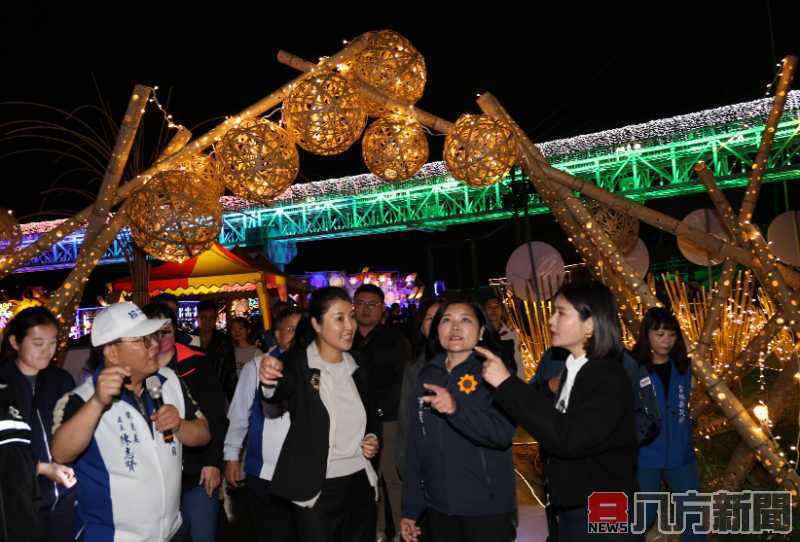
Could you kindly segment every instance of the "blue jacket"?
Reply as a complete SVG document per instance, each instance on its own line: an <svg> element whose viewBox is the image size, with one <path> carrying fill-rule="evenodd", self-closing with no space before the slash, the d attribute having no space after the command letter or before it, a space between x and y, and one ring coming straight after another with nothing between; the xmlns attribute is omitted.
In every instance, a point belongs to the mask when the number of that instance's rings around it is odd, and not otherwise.
<svg viewBox="0 0 800 542"><path fill-rule="evenodd" d="M49 451L53 425L53 413L56 402L75 387L74 380L68 372L54 365L49 366L37 374L35 395L26 377L21 373L13 359L0 364L0 374L13 390L23 419L30 425L32 433L31 445L35 462L48 463L54 461ZM39 495L40 499L37 504L40 510L51 509L73 491L50 480L44 476L37 476Z"/></svg>
<svg viewBox="0 0 800 542"><path fill-rule="evenodd" d="M488 385L482 380L482 360L473 354L449 374L445 367L445 355L441 354L423 366L418 373L413 402L407 407L409 424L403 482L402 517L418 519L427 506L445 514L471 516L506 513L516 510L516 492L511 447L516 425L495 406ZM434 384L447 388L457 403L457 410L451 415L442 415L422 402L424 392L423 383Z"/></svg>
<svg viewBox="0 0 800 542"><path fill-rule="evenodd" d="M668 397L665 393L664 386L656 371L649 374L653 381L659 409L662 416L662 430L653 442L639 449L639 468L670 469L680 467L695 461L694 447L692 440L692 426L688 403L691 393L691 371L687 370L685 374L680 374L671 359L670 361L671 371L669 382Z"/></svg>

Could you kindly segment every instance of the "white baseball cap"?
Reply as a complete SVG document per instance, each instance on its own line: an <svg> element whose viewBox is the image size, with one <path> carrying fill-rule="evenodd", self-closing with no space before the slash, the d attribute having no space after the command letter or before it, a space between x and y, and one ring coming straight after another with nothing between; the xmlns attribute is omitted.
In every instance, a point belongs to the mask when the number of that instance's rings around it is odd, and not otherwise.
<svg viewBox="0 0 800 542"><path fill-rule="evenodd" d="M167 319L149 319L136 304L129 302L123 302L110 305L99 312L92 323L91 340L93 346L100 346L124 337L140 337L149 335L159 330L171 320Z"/></svg>

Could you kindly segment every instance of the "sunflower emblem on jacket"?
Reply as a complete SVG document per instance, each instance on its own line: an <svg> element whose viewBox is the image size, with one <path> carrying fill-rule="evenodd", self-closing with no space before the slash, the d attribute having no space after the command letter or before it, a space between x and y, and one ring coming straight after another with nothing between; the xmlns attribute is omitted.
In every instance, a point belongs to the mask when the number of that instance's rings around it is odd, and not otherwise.
<svg viewBox="0 0 800 542"><path fill-rule="evenodd" d="M457 383L459 391L468 395L476 391L478 386L478 382L476 378L471 374L467 373L460 378Z"/></svg>

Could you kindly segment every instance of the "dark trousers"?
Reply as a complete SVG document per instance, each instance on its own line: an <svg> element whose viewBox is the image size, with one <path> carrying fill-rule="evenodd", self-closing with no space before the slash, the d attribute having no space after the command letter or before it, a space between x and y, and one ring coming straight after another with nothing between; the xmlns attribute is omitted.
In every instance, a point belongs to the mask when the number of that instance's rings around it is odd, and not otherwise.
<svg viewBox="0 0 800 542"><path fill-rule="evenodd" d="M55 509L50 509L39 511L39 517L42 534L41 542L70 542L74 540L74 521L76 513L76 496L72 494L59 500Z"/></svg>
<svg viewBox="0 0 800 542"><path fill-rule="evenodd" d="M246 482L247 502L257 542L294 542L297 538L292 503L270 494L270 481L248 475Z"/></svg>
<svg viewBox="0 0 800 542"><path fill-rule="evenodd" d="M313 507L309 508L294 505L296 524L300 542L374 542L376 534L376 521L377 515L374 489L370 485L365 471L363 470L349 476L327 479L323 484L319 498Z"/></svg>
<svg viewBox="0 0 800 542"><path fill-rule="evenodd" d="M428 539L434 542L462 541L467 542L509 542L516 539L516 529L514 525L514 512L500 514L477 516L465 516L447 515L432 509L428 508L427 515Z"/></svg>

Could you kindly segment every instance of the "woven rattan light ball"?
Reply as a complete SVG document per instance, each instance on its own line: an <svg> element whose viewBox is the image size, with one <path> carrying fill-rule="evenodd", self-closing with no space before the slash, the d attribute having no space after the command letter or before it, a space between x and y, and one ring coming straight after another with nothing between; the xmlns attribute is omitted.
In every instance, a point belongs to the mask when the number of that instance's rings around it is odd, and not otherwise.
<svg viewBox="0 0 800 542"><path fill-rule="evenodd" d="M446 136L444 148L444 159L452 175L456 178L473 187L483 187L491 185L502 179L518 161L519 153L516 139L510 127L485 115L475 115L465 114L458 119Z"/></svg>
<svg viewBox="0 0 800 542"><path fill-rule="evenodd" d="M0 208L0 258L13 254L20 247L23 237L21 227L13 215L11 210Z"/></svg>
<svg viewBox="0 0 800 542"><path fill-rule="evenodd" d="M636 245L638 240L639 226L639 222L635 217L619 212L595 200L590 200L587 204L587 208L592 216L595 225L599 227L606 233L617 248L624 254L629 253Z"/></svg>
<svg viewBox="0 0 800 542"><path fill-rule="evenodd" d="M365 126L367 117L364 104L360 96L353 88L347 79L330 70L318 73L313 73L296 84L283 104L283 120L289 132L303 149L319 155L335 155L346 151L359 137Z"/></svg>
<svg viewBox="0 0 800 542"><path fill-rule="evenodd" d="M362 155L367 166L372 173L387 181L393 182L406 180L413 176L425 163L428 157L428 144L426 135L420 123L415 120L397 115L391 115L377 120L368 127L362 139Z"/></svg>
<svg viewBox="0 0 800 542"><path fill-rule="evenodd" d="M360 79L391 97L409 104L414 104L422 97L426 81L426 67L424 58L405 37L391 30L384 30L372 33L367 46L348 66L346 73L357 75ZM373 117L383 116L386 112L382 106L369 100L365 100L368 114Z"/></svg>
<svg viewBox="0 0 800 542"><path fill-rule="evenodd" d="M190 156L180 161L176 164L174 169L190 172L198 176L203 184L210 190L214 191L218 197L222 196L225 187L222 176L220 164L215 155L201 154L197 153Z"/></svg>
<svg viewBox="0 0 800 542"><path fill-rule="evenodd" d="M187 171L169 170L157 174L141 189L132 195L128 210L131 221L131 232L137 245L150 255L164 261L182 262L207 250L219 236L221 225L221 207L218 196L207 188L198 176Z"/></svg>
<svg viewBox="0 0 800 542"><path fill-rule="evenodd" d="M294 142L286 130L265 118L256 121L245 123L228 131L218 146L217 150L225 183L230 190L241 197L266 204L287 189L294 181L299 171L299 156Z"/></svg>

